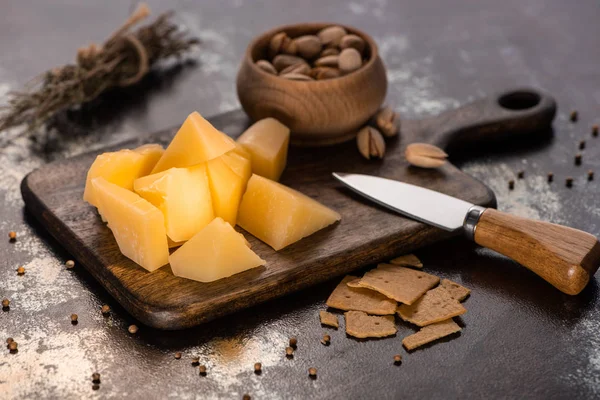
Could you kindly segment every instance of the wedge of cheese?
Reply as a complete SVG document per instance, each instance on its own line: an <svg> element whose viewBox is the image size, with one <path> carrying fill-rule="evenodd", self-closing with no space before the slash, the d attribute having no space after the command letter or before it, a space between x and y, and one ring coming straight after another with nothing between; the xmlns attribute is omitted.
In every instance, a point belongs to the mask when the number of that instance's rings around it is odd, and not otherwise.
<svg viewBox="0 0 600 400"><path fill-rule="evenodd" d="M207 162L207 167L210 189L215 216L220 217L234 227L237 220L238 209L249 178L250 171L250 164L248 160L236 154L231 155L225 154Z"/></svg>
<svg viewBox="0 0 600 400"><path fill-rule="evenodd" d="M175 167L190 167L220 156L236 147L235 141L225 134L219 131L215 128L198 113L194 112L188 116L181 127L152 171L152 173L157 173Z"/></svg>
<svg viewBox="0 0 600 400"><path fill-rule="evenodd" d="M117 243L121 253L149 271L153 271L168 263L169 253L163 215L158 208L131 191L109 182L105 178L99 177L91 180L96 196L99 210L107 221Z"/></svg>
<svg viewBox="0 0 600 400"><path fill-rule="evenodd" d="M132 150L126 149L115 152L104 153L96 157L94 162L88 171L83 199L94 206L98 206L97 200L91 182L94 178L101 177L112 183L129 190L133 190L133 184L134 180L142 176L149 174L165 150L159 144L148 144Z"/></svg>
<svg viewBox="0 0 600 400"><path fill-rule="evenodd" d="M163 213L166 231L169 238L176 243L188 240L211 222L214 218L210 189L206 169L206 164L200 164L189 168L174 168L155 174L150 175L137 179L134 183L134 191L158 208Z"/></svg>
<svg viewBox="0 0 600 400"><path fill-rule="evenodd" d="M237 140L251 155L252 169L253 173L277 181L280 177L286 165L289 144L290 130L284 125L274 118L266 118L255 123L242 134Z"/></svg>
<svg viewBox="0 0 600 400"><path fill-rule="evenodd" d="M169 260L173 273L177 276L202 282L210 282L231 276L240 272L257 267L267 263L251 250L242 234L235 231L232 226L220 218L215 218L209 225L170 255Z"/></svg>
<svg viewBox="0 0 600 400"><path fill-rule="evenodd" d="M301 193L283 185L253 173L249 181L238 212L238 225L276 250L279 250L341 219L339 214L318 202Z"/></svg>

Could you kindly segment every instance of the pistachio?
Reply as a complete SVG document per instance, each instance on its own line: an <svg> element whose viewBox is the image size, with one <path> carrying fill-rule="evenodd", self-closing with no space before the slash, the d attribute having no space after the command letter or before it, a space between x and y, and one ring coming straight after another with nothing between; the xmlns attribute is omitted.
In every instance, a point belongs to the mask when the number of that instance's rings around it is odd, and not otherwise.
<svg viewBox="0 0 600 400"><path fill-rule="evenodd" d="M386 148L384 138L378 130L370 126L366 126L358 132L357 139L357 143L358 149L362 156L368 159L377 158L381 159L384 156Z"/></svg>
<svg viewBox="0 0 600 400"><path fill-rule="evenodd" d="M287 34L284 32L279 32L272 37L269 43L268 54L269 58L273 59L276 55L280 53L283 42L286 38L288 38Z"/></svg>
<svg viewBox="0 0 600 400"><path fill-rule="evenodd" d="M339 57L338 55L331 55L329 56L321 57L314 62L314 65L317 66L338 67Z"/></svg>
<svg viewBox="0 0 600 400"><path fill-rule="evenodd" d="M260 60L256 62L257 66L264 71L271 74L277 75L277 71L275 68L269 61L265 60Z"/></svg>
<svg viewBox="0 0 600 400"><path fill-rule="evenodd" d="M341 74L339 70L335 68L327 67L316 67L312 69L311 69L308 75L317 80L336 78L340 76Z"/></svg>
<svg viewBox="0 0 600 400"><path fill-rule="evenodd" d="M397 135L399 130L400 121L398 117L397 113L395 113L391 107L383 107L377 114L375 118L375 122L377 127L382 133L385 137L392 137Z"/></svg>
<svg viewBox="0 0 600 400"><path fill-rule="evenodd" d="M408 145L405 151L405 158L412 165L424 168L436 168L441 166L446 162L447 154L441 149L430 144L422 143L415 143Z"/></svg>
<svg viewBox="0 0 600 400"><path fill-rule="evenodd" d="M281 71L291 65L302 63L307 63L301 58L296 56L290 55L280 54L275 56L273 60L273 65L277 71Z"/></svg>
<svg viewBox="0 0 600 400"><path fill-rule="evenodd" d="M339 26L329 26L319 31L317 35L324 46L339 46L342 37L346 35L347 31L343 27Z"/></svg>
<svg viewBox="0 0 600 400"><path fill-rule="evenodd" d="M290 55L295 55L297 51L297 46L295 42L284 32L279 32L270 39L268 53L269 58L274 58L278 54L282 53Z"/></svg>
<svg viewBox="0 0 600 400"><path fill-rule="evenodd" d="M332 55L339 55L340 51L336 48L325 48L327 49L323 49L320 54L320 57L324 57Z"/></svg>
<svg viewBox="0 0 600 400"><path fill-rule="evenodd" d="M286 73L288 74L284 74L280 75L281 77L289 80L302 81L310 81L314 80L310 76L298 73Z"/></svg>
<svg viewBox="0 0 600 400"><path fill-rule="evenodd" d="M352 48L356 49L359 53L363 54L366 45L364 40L360 37L356 35L352 34L347 35L343 36L340 42L340 49Z"/></svg>
<svg viewBox="0 0 600 400"><path fill-rule="evenodd" d="M284 74L294 73L299 74L308 75L311 70L310 66L308 64L304 63L298 63L289 66L283 69L280 73L280 75L286 75Z"/></svg>
<svg viewBox="0 0 600 400"><path fill-rule="evenodd" d="M342 50L339 56L338 64L339 68L342 73L349 73L358 69L362 66L362 58L360 53L356 49L352 48L347 48Z"/></svg>
<svg viewBox="0 0 600 400"><path fill-rule="evenodd" d="M298 37L294 39L297 49L297 53L304 58L311 59L319 55L321 51L322 45L320 39L315 35L306 35Z"/></svg>

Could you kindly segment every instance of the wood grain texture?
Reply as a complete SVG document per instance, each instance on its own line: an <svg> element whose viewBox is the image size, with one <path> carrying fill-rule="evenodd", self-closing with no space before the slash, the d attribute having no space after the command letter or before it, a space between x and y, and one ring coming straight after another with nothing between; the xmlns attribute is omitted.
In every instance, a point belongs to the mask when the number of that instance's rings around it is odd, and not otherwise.
<svg viewBox="0 0 600 400"><path fill-rule="evenodd" d="M332 171L371 174L424 186L484 206L495 206L495 195L483 184L466 175L449 163L437 170L426 170L408 166L403 156L405 146L414 142L457 144L465 138L454 131L452 140L436 133L441 129L433 120L403 121L401 135L388 143L385 160L374 162L363 159L352 142L329 148L291 148L282 182L306 194L339 212L342 216L342 221L277 252L250 235L245 234L257 254L267 261L267 266L254 269L211 283L202 283L175 277L168 265L150 274L122 255L110 231L101 221L94 208L82 201L86 172L99 151L52 163L30 173L22 182L21 189L27 208L48 230L111 294L126 309L143 323L162 329L178 329L192 326L347 273L362 266L383 261L448 237L450 233L414 221L388 211L350 192L334 181ZM233 111L210 120L218 128L236 138L248 125L248 119L242 111ZM442 121L452 120L452 115L464 121L464 129L472 130L472 124L478 124L494 112L483 108L473 114L474 108L467 105L472 119L461 116L461 107L437 118ZM526 122L539 129L548 128L554 114L545 107L538 108ZM149 141L167 144L177 129L170 129L153 135ZM142 141L134 140L104 149L100 152L138 146ZM499 107L496 102L480 102L481 107ZM481 136L471 135L468 140L485 139L485 131Z"/></svg>
<svg viewBox="0 0 600 400"><path fill-rule="evenodd" d="M329 145L355 138L357 132L379 108L385 99L387 88L386 72L375 42L369 35L351 27L344 27L350 32L363 38L367 44L367 60L360 69L340 78L312 81L298 81L285 79L266 72L256 66L256 60L265 59L269 42L273 35L284 30L292 38L307 34L314 34L333 23L321 23L317 24L301 24L278 27L259 36L248 47L237 77L237 93L243 108L253 120L271 117L277 118L290 128L292 132L291 141L297 145Z"/></svg>
<svg viewBox="0 0 600 400"><path fill-rule="evenodd" d="M487 247L511 258L528 268L565 293L573 295L580 293L600 266L600 244L595 236L579 230L546 222L531 220L503 213L489 208L481 216L475 232L475 242L482 246Z"/></svg>

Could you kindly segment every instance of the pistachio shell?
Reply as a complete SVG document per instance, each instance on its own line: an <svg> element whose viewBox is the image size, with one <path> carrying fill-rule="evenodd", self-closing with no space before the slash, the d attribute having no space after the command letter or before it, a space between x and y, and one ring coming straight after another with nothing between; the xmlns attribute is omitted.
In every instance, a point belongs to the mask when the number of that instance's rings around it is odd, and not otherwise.
<svg viewBox="0 0 600 400"><path fill-rule="evenodd" d="M258 60L256 63L257 66L264 71L271 74L277 75L277 71L275 68L269 61L265 60Z"/></svg>
<svg viewBox="0 0 600 400"><path fill-rule="evenodd" d="M366 44L364 40L360 37L356 35L352 34L347 35L343 36L340 42L340 49L352 48L356 49L362 55L364 51Z"/></svg>
<svg viewBox="0 0 600 400"><path fill-rule="evenodd" d="M339 46L341 40L347 33L346 29L340 26L334 25L336 26L330 26L325 28L320 31L317 35L321 41L324 46Z"/></svg>
<svg viewBox="0 0 600 400"><path fill-rule="evenodd" d="M273 65L277 71L281 71L286 68L292 65L300 63L306 63L305 60L299 57L290 55L282 54L278 54L273 60Z"/></svg>
<svg viewBox="0 0 600 400"><path fill-rule="evenodd" d="M356 49L352 48L347 48L342 50L339 56L339 63L338 61L339 68L342 73L349 73L354 71L358 69L362 66L362 57L360 53Z"/></svg>
<svg viewBox="0 0 600 400"><path fill-rule="evenodd" d="M432 145L424 143L415 143L408 145L405 151L405 159L412 165L424 168L437 168L446 163L447 154L441 149Z"/></svg>
<svg viewBox="0 0 600 400"><path fill-rule="evenodd" d="M357 139L357 143L358 149L362 156L367 159L378 158L382 159L385 153L386 145L383 137L378 130L370 126L366 126L358 132Z"/></svg>
<svg viewBox="0 0 600 400"><path fill-rule="evenodd" d="M338 67L339 56L335 55L332 55L323 57L317 59L314 63L315 66L323 66L334 67Z"/></svg>
<svg viewBox="0 0 600 400"><path fill-rule="evenodd" d="M307 59L311 59L319 55L320 51L321 53L322 45L320 39L315 35L306 35L298 37L294 40L297 47L297 53L301 56Z"/></svg>

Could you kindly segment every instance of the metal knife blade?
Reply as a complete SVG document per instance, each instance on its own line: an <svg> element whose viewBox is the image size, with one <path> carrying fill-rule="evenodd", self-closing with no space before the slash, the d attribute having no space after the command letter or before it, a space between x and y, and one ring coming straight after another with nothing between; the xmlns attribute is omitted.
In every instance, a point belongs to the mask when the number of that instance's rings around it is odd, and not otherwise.
<svg viewBox="0 0 600 400"><path fill-rule="evenodd" d="M410 184L379 177L359 174L333 173L335 178L354 191L371 200L392 210L416 220L450 231L455 231L463 228L466 216L474 205L470 203L442 193Z"/></svg>

